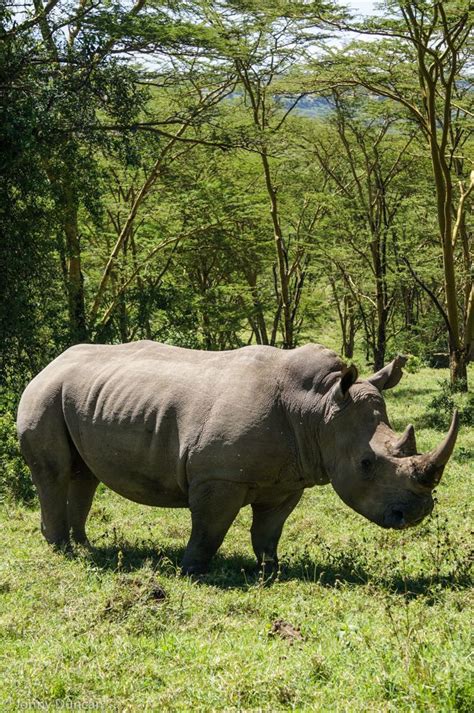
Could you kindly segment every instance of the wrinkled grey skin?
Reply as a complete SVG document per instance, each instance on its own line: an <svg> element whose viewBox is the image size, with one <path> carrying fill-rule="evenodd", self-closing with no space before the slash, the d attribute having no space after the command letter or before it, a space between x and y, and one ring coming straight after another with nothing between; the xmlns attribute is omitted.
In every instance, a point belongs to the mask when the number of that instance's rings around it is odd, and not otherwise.
<svg viewBox="0 0 474 713"><path fill-rule="evenodd" d="M412 426L399 438L390 428L381 391L398 383L405 358L399 357L367 381L358 381L355 367L346 367L334 352L312 343L288 352L267 346L251 346L228 352L201 352L143 341L121 345L79 345L68 349L31 381L21 398L17 421L21 450L31 470L41 503L42 531L49 544L67 545L70 535L78 542L86 542L85 524L99 480L129 500L154 506L191 508L192 531L183 562L184 573L204 572L241 507L251 504L253 510L252 543L258 562L277 563L277 547L283 524L300 499L304 488L330 483L347 505L379 525L398 529L420 522L433 508L432 492L455 445L457 416L446 439L436 451L417 456Z"/></svg>

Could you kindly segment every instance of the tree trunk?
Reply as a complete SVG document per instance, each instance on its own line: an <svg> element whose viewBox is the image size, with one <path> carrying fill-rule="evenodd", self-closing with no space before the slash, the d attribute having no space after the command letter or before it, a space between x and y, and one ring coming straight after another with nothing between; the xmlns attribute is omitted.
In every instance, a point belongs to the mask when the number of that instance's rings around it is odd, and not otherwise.
<svg viewBox="0 0 474 713"><path fill-rule="evenodd" d="M374 353L374 372L376 372L383 368L385 360L386 342L386 330L385 319L377 324L377 333L375 346Z"/></svg>
<svg viewBox="0 0 474 713"><path fill-rule="evenodd" d="M80 259L77 255L69 258L68 281L68 306L69 328L69 340L71 344L75 344L88 341L88 335L85 317L85 312L83 282L83 277L81 269Z"/></svg>
<svg viewBox="0 0 474 713"><path fill-rule="evenodd" d="M354 350L356 327L354 313L351 305L349 305L348 312L348 327L345 340L344 352L344 356L349 359L352 359L354 354Z"/></svg>
<svg viewBox="0 0 474 713"><path fill-rule="evenodd" d="M456 387L456 391L468 392L467 375L467 362L465 353L462 351L450 350L450 377L451 385Z"/></svg>
<svg viewBox="0 0 474 713"><path fill-rule="evenodd" d="M371 245L372 260L375 278L377 314L374 344L374 370L375 372L383 368L384 364L386 345L386 330L388 313L386 295L385 267L381 249L382 238L378 235L374 235Z"/></svg>
<svg viewBox="0 0 474 713"><path fill-rule="evenodd" d="M253 306L253 312L251 325L255 332L257 343L267 345L269 343L266 323L264 313L257 286L257 274L246 270L245 275L250 288L250 292Z"/></svg>
<svg viewBox="0 0 474 713"><path fill-rule="evenodd" d="M64 218L63 223L66 245L67 283L69 327L69 340L71 344L83 342L88 340L85 309L84 284L81 262L81 250L78 232L77 215L77 200L71 187L67 181L63 191L62 209Z"/></svg>
<svg viewBox="0 0 474 713"><path fill-rule="evenodd" d="M437 216L443 255L443 264L446 310L449 326L450 371L451 385L463 388L463 384L458 383L460 379L467 382L467 374L465 360L462 352L457 300L456 277L454 258L452 211L453 211L453 189L451 173L444 154L445 148L444 142L448 128L445 124L442 129L442 141L438 144L436 105L436 87L432 80L427 83L428 90L427 115L430 132L429 140L431 159L437 199ZM450 98L445 97L445 108L450 106Z"/></svg>
<svg viewBox="0 0 474 713"><path fill-rule="evenodd" d="M88 334L85 305L84 284L82 271L81 250L78 225L78 200L74 187L68 177L68 166L63 166L63 171L58 173L50 167L49 162L45 160L44 165L46 173L56 195L57 204L61 218L61 223L64 236L64 254L61 258L63 262L63 274L68 300L69 341L70 345L88 341Z"/></svg>
<svg viewBox="0 0 474 713"><path fill-rule="evenodd" d="M278 284L282 305L283 349L290 349L294 347L294 319L291 308L291 300L289 287L288 264L288 257L281 228L279 214L277 196L277 192L272 182L269 160L265 149L260 154L264 171L266 186L270 201L270 211L272 220L274 235L274 242L276 250L279 284Z"/></svg>

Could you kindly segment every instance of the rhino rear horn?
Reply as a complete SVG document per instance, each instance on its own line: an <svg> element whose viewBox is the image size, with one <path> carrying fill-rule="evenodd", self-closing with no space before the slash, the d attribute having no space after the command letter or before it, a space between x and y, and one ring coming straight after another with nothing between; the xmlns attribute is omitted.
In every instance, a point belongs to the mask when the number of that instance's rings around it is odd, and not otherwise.
<svg viewBox="0 0 474 713"><path fill-rule="evenodd" d="M394 360L377 372L368 378L367 381L376 387L380 392L384 389L392 388L398 384L403 375L402 368L407 362L408 357L401 355L397 355Z"/></svg>
<svg viewBox="0 0 474 713"><path fill-rule="evenodd" d="M418 482L423 485L432 488L436 487L440 480L444 470L444 468L452 454L456 441L459 425L459 416L457 410L455 410L452 419L449 431L445 438L439 446L426 454L414 457L415 465L415 476Z"/></svg>
<svg viewBox="0 0 474 713"><path fill-rule="evenodd" d="M414 426L411 424L409 424L403 434L394 445L394 454L399 457L415 455L417 451L417 447Z"/></svg>

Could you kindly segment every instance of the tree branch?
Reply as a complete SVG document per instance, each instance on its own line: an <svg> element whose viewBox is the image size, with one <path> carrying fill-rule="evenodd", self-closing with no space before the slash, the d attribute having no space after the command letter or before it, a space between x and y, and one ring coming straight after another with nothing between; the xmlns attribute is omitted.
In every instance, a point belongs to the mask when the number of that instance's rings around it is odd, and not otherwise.
<svg viewBox="0 0 474 713"><path fill-rule="evenodd" d="M413 278L420 287L428 294L444 320L450 339L450 343L454 346L457 344L450 324L448 316L434 292L421 280L412 267L409 261L406 257L402 257L402 261L408 268Z"/></svg>

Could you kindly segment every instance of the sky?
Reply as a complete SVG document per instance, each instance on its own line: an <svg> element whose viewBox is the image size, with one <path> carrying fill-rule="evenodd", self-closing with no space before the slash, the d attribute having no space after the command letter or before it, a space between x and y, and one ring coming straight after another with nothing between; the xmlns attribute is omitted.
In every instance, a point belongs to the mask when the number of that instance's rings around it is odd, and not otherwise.
<svg viewBox="0 0 474 713"><path fill-rule="evenodd" d="M372 11L375 4L375 0L345 0L345 4L357 11L361 14L371 14Z"/></svg>

